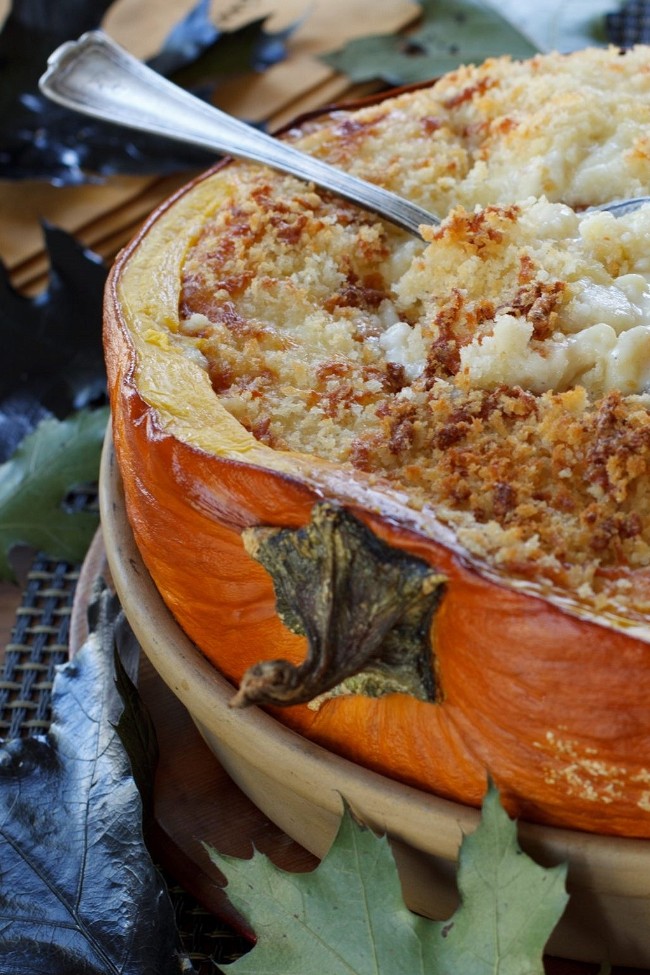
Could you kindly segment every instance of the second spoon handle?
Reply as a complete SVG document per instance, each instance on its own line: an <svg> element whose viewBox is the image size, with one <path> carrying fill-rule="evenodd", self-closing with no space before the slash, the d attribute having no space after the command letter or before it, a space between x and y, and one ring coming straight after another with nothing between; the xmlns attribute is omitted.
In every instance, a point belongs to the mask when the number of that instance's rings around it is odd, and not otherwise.
<svg viewBox="0 0 650 975"><path fill-rule="evenodd" d="M262 132L204 102L166 79L129 54L101 31L91 31L75 41L65 43L50 56L47 70L39 82L41 91L52 100L78 112L178 141L191 143L224 154L261 163L296 176L343 197L418 236L422 224L438 224L439 220L430 213L395 194L328 164Z"/></svg>

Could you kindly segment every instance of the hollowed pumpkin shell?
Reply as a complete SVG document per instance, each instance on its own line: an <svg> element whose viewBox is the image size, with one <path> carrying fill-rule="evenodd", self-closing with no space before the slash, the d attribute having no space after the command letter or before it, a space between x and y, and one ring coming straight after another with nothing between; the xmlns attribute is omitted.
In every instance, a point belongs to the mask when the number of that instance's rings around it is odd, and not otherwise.
<svg viewBox="0 0 650 975"><path fill-rule="evenodd" d="M255 439L221 406L205 371L175 349L168 337L177 329L182 268L187 249L226 198L227 185L218 166L163 205L114 263L105 297L105 338L115 450L123 478L127 510L138 548L163 598L184 631L223 674L237 685L258 661L281 658L298 668L307 656L307 640L280 618L272 576L254 554L256 528L303 529L322 511L343 512L391 549L431 568L430 577L445 579L428 619L436 698L400 691L380 696L358 693L328 696L316 707L301 703L271 710L282 722L318 743L360 764L427 791L475 806L481 802L489 773L511 812L537 822L625 836L650 837L650 654L648 629L641 619L626 623L531 581L516 581L471 558L433 512L413 509L398 491L379 487L360 471L353 474L317 457L271 449ZM648 591L647 572L629 576L640 591Z"/></svg>

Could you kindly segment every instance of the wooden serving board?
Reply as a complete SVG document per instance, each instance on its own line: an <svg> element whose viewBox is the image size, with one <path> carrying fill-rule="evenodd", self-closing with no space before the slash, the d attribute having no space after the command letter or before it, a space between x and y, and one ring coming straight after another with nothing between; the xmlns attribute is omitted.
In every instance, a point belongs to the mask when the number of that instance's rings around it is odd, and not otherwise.
<svg viewBox="0 0 650 975"><path fill-rule="evenodd" d="M254 848L266 854L278 866L289 871L305 871L317 867L318 860L279 829L251 802L229 777L202 739L186 709L161 680L144 656L140 666L139 691L154 723L160 748L160 760L154 788L154 822L150 840L153 857L178 883L221 921L253 941L253 934L245 922L232 908L220 884L223 879L211 862L204 848L204 842L225 854L247 858ZM100 531L90 549L82 570L77 589L71 623L70 649L73 654L87 637L86 608L96 580L109 575ZM548 957L544 961L547 975L596 975L599 966ZM650 975L646 970L614 967L611 975Z"/></svg>

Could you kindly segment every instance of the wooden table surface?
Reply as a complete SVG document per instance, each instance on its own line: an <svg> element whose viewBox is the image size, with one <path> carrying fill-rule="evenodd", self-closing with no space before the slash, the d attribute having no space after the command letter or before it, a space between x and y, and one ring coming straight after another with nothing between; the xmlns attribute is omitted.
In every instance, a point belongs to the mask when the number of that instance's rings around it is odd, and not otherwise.
<svg viewBox="0 0 650 975"><path fill-rule="evenodd" d="M213 842L222 852L240 856L248 855L252 843L286 869L310 869L317 861L278 830L240 792L207 749L187 713L146 663L142 667L141 692L157 726L162 753L156 788L156 855L178 880L201 901L234 922L200 842ZM270 12L269 28L276 29L303 17L288 43L289 58L261 75L246 74L220 87L216 100L222 108L249 119L266 120L273 129L301 112L360 93L318 60L318 53L334 49L354 36L397 30L415 19L419 7L411 0L373 0L371 19L368 15L368 0L295 0L236 0L214 4L214 18L226 28ZM47 268L39 225L42 217L70 231L109 262L155 205L187 177L162 179L119 177L99 186L59 189L44 184L0 182L0 256L11 271L16 285L32 292L42 286ZM152 54L173 24L194 5L194 0L122 0L109 12L104 27L138 57ZM22 586L0 582L0 652L9 641ZM548 958L547 969L550 975L587 975L598 970L593 966ZM22 553L17 561L19 577L29 564L29 553ZM0 20L6 15L10 0L0 0Z"/></svg>

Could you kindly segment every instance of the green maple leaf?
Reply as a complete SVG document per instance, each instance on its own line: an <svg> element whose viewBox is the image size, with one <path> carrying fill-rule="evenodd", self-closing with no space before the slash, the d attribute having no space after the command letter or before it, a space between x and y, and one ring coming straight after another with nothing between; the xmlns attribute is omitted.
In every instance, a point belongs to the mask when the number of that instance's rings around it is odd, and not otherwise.
<svg viewBox="0 0 650 975"><path fill-rule="evenodd" d="M412 975L422 975L425 971L423 953L425 929L432 924L414 915L405 907L397 874L388 841L356 825L351 815L346 811L332 848L317 868L309 873L290 873L279 870L263 855L256 852L250 861L226 857L209 850L211 858L228 879L228 894L236 909L249 919L257 937L257 944L250 953L225 968L240 975L303 975L307 972L322 972L328 975L375 975L379 972L405 971Z"/></svg>
<svg viewBox="0 0 650 975"><path fill-rule="evenodd" d="M439 938L435 954L436 964L435 972L444 975L461 972L467 975L543 975L542 954L546 943L568 901L565 885L566 865L544 869L522 851L517 839L516 823L507 816L500 803L497 789L490 784L483 806L481 824L477 830L463 839L459 858L458 883L462 905L448 922L436 925Z"/></svg>
<svg viewBox="0 0 650 975"><path fill-rule="evenodd" d="M516 825L502 809L496 789L491 786L486 796L481 823L475 833L463 840L458 877L461 905L449 921L435 922L412 914L404 905L399 879L388 841L357 825L347 810L330 851L313 872L300 874L284 873L258 852L249 861L226 857L209 848L211 858L228 879L228 895L238 911L249 919L258 941L250 953L224 968L239 975L305 975L310 972L325 972L329 975L393 975L397 971L419 975L543 975L542 950L566 905L565 866L544 869L529 858L517 844Z"/></svg>
<svg viewBox="0 0 650 975"><path fill-rule="evenodd" d="M65 508L65 498L74 488L97 480L101 447L108 417L107 407L92 411L85 410L64 421L49 419L42 421L33 433L25 437L9 460L0 466L0 578L13 579L9 557L12 547L22 544L31 546L50 556L63 560L80 561L84 556L98 524L97 516L89 511L71 512Z"/></svg>
<svg viewBox="0 0 650 975"><path fill-rule="evenodd" d="M418 29L405 35L393 34L373 35L353 40L339 50L322 56L322 60L336 70L347 75L354 83L380 79L391 85L408 84L436 77L465 63L480 63L488 57L509 54L517 58L526 58L537 52L536 47L492 6L480 0L420 0L422 11L422 23Z"/></svg>

